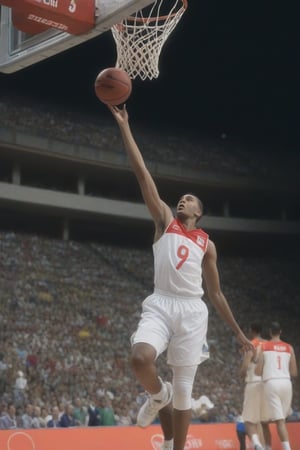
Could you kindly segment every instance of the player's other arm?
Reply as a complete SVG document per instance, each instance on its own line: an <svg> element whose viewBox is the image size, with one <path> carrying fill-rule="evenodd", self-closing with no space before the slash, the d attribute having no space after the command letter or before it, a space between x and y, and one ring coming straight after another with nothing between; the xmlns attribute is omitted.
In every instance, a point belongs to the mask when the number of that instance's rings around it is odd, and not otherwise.
<svg viewBox="0 0 300 450"><path fill-rule="evenodd" d="M245 378L246 376L248 367L253 358L253 353L252 351L248 351L244 353L244 355L241 366L240 367L239 373L242 378Z"/></svg>
<svg viewBox="0 0 300 450"><path fill-rule="evenodd" d="M256 365L254 373L258 376L262 376L263 374L264 360L264 356L263 351L261 351L258 356L258 360Z"/></svg>
<svg viewBox="0 0 300 450"><path fill-rule="evenodd" d="M290 373L291 376L294 377L298 376L298 372L297 363L293 347L291 345L291 355L289 367Z"/></svg>
<svg viewBox="0 0 300 450"><path fill-rule="evenodd" d="M134 172L140 187L144 201L155 223L157 228L161 227L162 231L170 221L172 217L171 209L161 199L153 179L148 169L145 164L144 160L140 151L132 134L129 123L128 116L125 105L124 105L122 109L112 106L108 106L116 120L119 126L121 134L128 157L132 168Z"/></svg>
<svg viewBox="0 0 300 450"><path fill-rule="evenodd" d="M253 350L253 345L246 337L240 328L234 317L229 305L224 295L221 290L218 270L217 267L217 252L213 242L209 240L207 252L204 257L202 267L204 280L209 299L215 308L220 317L225 321L235 334L239 342L245 350Z"/></svg>

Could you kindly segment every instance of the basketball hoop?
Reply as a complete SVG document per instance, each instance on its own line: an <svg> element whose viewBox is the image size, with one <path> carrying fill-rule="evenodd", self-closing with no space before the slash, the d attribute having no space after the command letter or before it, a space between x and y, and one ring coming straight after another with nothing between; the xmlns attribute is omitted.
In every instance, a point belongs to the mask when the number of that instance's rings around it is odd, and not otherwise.
<svg viewBox="0 0 300 450"><path fill-rule="evenodd" d="M116 67L125 70L132 79L138 76L143 80L157 78L159 74L159 59L162 48L165 42L180 20L187 7L187 0L156 0L153 4L148 7L138 11L133 15L112 26L111 30L116 44L117 54L117 58ZM170 4L172 5L170 10Z"/></svg>

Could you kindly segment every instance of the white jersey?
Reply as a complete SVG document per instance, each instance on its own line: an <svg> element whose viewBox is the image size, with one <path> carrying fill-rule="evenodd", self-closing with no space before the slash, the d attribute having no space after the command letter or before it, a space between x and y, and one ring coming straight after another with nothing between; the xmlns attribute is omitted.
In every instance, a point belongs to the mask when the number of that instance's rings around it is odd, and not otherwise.
<svg viewBox="0 0 300 450"><path fill-rule="evenodd" d="M264 364L262 377L263 381L267 381L273 379L290 379L290 372L289 367L291 355L291 347L288 343L281 341L268 341L263 344L263 350Z"/></svg>
<svg viewBox="0 0 300 450"><path fill-rule="evenodd" d="M195 297L201 298L203 294L202 279L202 261L207 249L209 237L207 233L200 229L187 230L179 220L173 219L159 240L153 244L154 264L154 291L160 293L167 295L184 298Z"/></svg>

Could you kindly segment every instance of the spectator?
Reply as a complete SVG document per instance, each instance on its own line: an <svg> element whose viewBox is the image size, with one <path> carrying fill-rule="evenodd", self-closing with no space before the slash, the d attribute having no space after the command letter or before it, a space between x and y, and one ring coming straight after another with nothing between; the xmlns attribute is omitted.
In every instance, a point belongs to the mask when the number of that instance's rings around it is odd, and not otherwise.
<svg viewBox="0 0 300 450"><path fill-rule="evenodd" d="M192 410L194 417L195 417L201 421L199 422L209 422L211 421L213 417L214 405L208 397L204 395L203 395L196 399L192 398Z"/></svg>
<svg viewBox="0 0 300 450"><path fill-rule="evenodd" d="M58 406L53 406L52 409L52 416L50 420L48 420L47 425L48 428L56 428L60 427L60 423L59 410Z"/></svg>
<svg viewBox="0 0 300 450"><path fill-rule="evenodd" d="M100 426L102 423L102 418L100 408L94 402L90 402L92 403L88 406L88 426Z"/></svg>
<svg viewBox="0 0 300 450"><path fill-rule="evenodd" d="M86 407L82 405L82 400L78 397L77 397L74 402L74 406L73 415L77 425L80 426L86 426L87 424L87 416L88 416Z"/></svg>
<svg viewBox="0 0 300 450"><path fill-rule="evenodd" d="M33 405L29 403L27 403L25 407L25 410L22 416L22 427L26 429L32 428L33 414Z"/></svg>
<svg viewBox="0 0 300 450"><path fill-rule="evenodd" d="M120 408L116 409L116 414L114 415L115 425L122 426L127 426L132 425L132 420L130 415L128 411L128 407L127 405Z"/></svg>
<svg viewBox="0 0 300 450"><path fill-rule="evenodd" d="M45 428L46 424L44 419L41 414L41 407L39 406L34 406L34 411L32 423L32 428Z"/></svg>
<svg viewBox="0 0 300 450"><path fill-rule="evenodd" d="M26 398L27 380L24 375L24 374L20 369L17 373L17 377L15 382L15 386L14 395L15 404L20 405L24 404L24 402Z"/></svg>
<svg viewBox="0 0 300 450"><path fill-rule="evenodd" d="M102 419L101 421L101 425L106 426L111 426L116 424L116 422L113 408L111 399L107 396L103 397L102 398L102 407L100 407L100 414Z"/></svg>
<svg viewBox="0 0 300 450"><path fill-rule="evenodd" d="M8 406L7 413L6 413L2 416L1 417L1 424L0 428L5 429L13 429L17 428L16 413L16 409L14 405L15 404L10 403Z"/></svg>
<svg viewBox="0 0 300 450"><path fill-rule="evenodd" d="M65 408L65 412L62 415L60 419L59 425L64 428L69 427L73 427L77 425L76 421L73 414L73 405L71 404L66 404Z"/></svg>

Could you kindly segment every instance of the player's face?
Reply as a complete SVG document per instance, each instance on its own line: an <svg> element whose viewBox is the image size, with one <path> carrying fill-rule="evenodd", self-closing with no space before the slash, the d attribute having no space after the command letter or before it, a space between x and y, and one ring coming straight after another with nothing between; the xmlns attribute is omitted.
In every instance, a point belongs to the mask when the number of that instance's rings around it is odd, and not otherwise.
<svg viewBox="0 0 300 450"><path fill-rule="evenodd" d="M178 219L179 218L184 218L195 217L199 218L201 215L201 211L199 205L198 198L191 194L186 194L181 197L177 205L177 209L176 210Z"/></svg>

